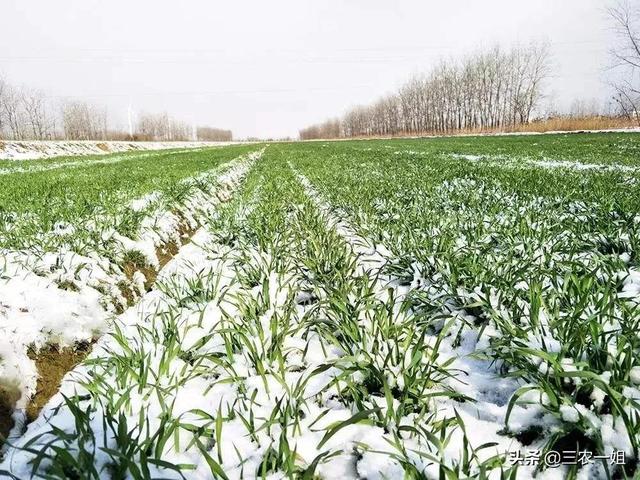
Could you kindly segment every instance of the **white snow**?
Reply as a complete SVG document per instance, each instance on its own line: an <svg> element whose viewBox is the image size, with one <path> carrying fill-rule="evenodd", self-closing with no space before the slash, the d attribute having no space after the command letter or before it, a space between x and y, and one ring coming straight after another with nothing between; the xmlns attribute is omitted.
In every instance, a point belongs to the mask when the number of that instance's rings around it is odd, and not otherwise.
<svg viewBox="0 0 640 480"><path fill-rule="evenodd" d="M50 158L61 156L92 155L97 155L122 152L146 150L197 148L231 145L238 142L137 142L115 141L0 141L0 160L24 160Z"/></svg>
<svg viewBox="0 0 640 480"><path fill-rule="evenodd" d="M389 387L405 388L403 373L414 359L408 350L397 357L390 355L395 346L391 339L381 346L372 332L376 324L366 313L357 319L366 346L376 342L377 354L363 348L354 358L302 326L311 310L321 319L327 307L322 302L311 306L312 296L305 292L299 261L290 259L286 272L275 271L270 253L254 247L244 252L217 241L204 225L158 275L157 287L115 320L127 346L106 335L102 337L91 355L94 365L81 365L67 376L59 394L53 397L37 421L30 425L0 465L19 477L29 475L32 454L18 448L33 439L37 448L54 439L47 434L52 425L69 432L78 432L72 412L63 403L63 394L87 393L81 381L105 376L104 385L116 385L114 396L133 384L122 412L129 426L140 426L139 412L143 412L145 426L150 434L163 427L161 420L169 404L171 417L193 426L217 431L221 439L208 445L208 452L230 479L258 478L258 467L269 450L281 446L280 436L284 434L299 466L309 465L320 454L331 453L319 463L315 473L323 479L387 479L404 477L404 467L394 456L404 456L428 478L440 478L439 466L425 455L433 455L452 467L460 461L465 433L459 427L451 430L441 449L408 433L399 439L369 421L355 423L343 428L321 445L331 427L352 417L359 408L335 399L339 390L334 380L341 370L369 361L386 374ZM505 427L509 399L521 385L517 380L498 375L497 366L472 354L489 346L488 339L499 334L490 324L482 330L482 337L473 325L474 317L451 301L442 302L440 331L426 336L421 342L422 352L431 352L439 341L437 356L427 361L457 374L441 380L433 390L447 387L469 399L463 402L436 395L425 399L434 422L460 418L465 425L467 439L473 447L495 441L495 446L476 451L479 462L509 452L541 447L541 442L526 447L500 431ZM394 254L382 244L374 244L334 210L304 175L296 176L326 223L326 231L336 231L355 259L357 275L370 276L376 301L395 299L394 322L412 320L413 311L400 310L399 303L413 289L436 301L443 295L435 286L434 278L422 274L421 265L414 264L411 285L383 272ZM521 400L512 411L507 426L512 433L520 433L535 425L553 432L561 421L544 408L551 400L539 390L530 390ZM624 425L609 415L599 417L580 405L561 405L560 420L573 423L585 420L601 431L607 455L616 447L632 453ZM162 453L162 461L194 465L187 478L202 479L213 477L189 430L181 429L178 444L171 438ZM110 460L108 451L117 445L113 434L105 429L106 408L98 402L86 421L97 446L96 466L107 479L105 466ZM191 199L194 207L206 213L202 218L214 218L218 202L228 200L233 190L247 172L256 155L218 178L223 185L216 196ZM150 250L172 232L174 218L152 214L145 225L144 244L118 238L125 249ZM150 382L127 379L123 387L118 359L130 359L132 350L148 369ZM366 408L378 408L382 416L393 413L400 403L375 394L364 400ZM264 286L247 287L238 280L243 268L259 268L267 275ZM269 421L272 415L289 406L296 409L296 425ZM253 301L265 302L266 310L248 321L243 306ZM423 427L425 420L412 413L397 418L397 425ZM283 334L280 361L270 361L269 352L275 341L274 335ZM151 464L152 477L180 478L173 472ZM142 210L150 208L158 199L150 195L130 204ZM560 342L549 335L544 338L546 352L561 352ZM564 478L567 469L542 471L536 478ZM459 295L472 301L485 294L478 289L461 289ZM192 298L202 286L216 285L205 301ZM500 313L500 291L490 290L487 301ZM577 371L576 361L565 357L559 364L564 371ZM596 467L580 470L580 478L604 476ZM518 470L519 478L533 478L534 467L524 466ZM294 297L298 302L288 324L282 325ZM528 347L542 349L541 339L531 336ZM640 390L628 388L622 393L632 398L640 398ZM167 337L178 338L180 356L175 353ZM548 329L547 315L541 307L538 322ZM592 392L594 403L605 401L601 390ZM633 368L632 381L640 384L640 367ZM635 284L635 272L626 277L625 288ZM285 478L282 472L274 471L267 478ZM537 368L546 373L550 366L540 361ZM184 354L193 353L199 360L191 363ZM460 335L446 335L445 324ZM453 182L441 187L455 189L461 186ZM275 332L270 328L274 320L280 328ZM351 379L355 382L364 380L355 373ZM480 187L468 179L467 188ZM518 288L528 290L528 284L522 281ZM402 453L393 443L400 439Z"/></svg>
<svg viewBox="0 0 640 480"><path fill-rule="evenodd" d="M620 164L586 163L575 160L533 159L524 157L518 158L496 155L448 154L445 155L450 158L457 159L473 162L482 162L482 164L514 169L525 168L562 169L584 172L601 173L615 173L636 174L640 173L640 167ZM421 153L419 152L413 152L407 151L407 153Z"/></svg>

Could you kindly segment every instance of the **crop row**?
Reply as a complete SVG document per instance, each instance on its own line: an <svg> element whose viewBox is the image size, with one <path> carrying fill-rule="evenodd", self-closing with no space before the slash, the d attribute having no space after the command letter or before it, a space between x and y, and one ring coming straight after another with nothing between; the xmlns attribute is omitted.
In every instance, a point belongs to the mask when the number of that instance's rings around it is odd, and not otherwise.
<svg viewBox="0 0 640 480"><path fill-rule="evenodd" d="M41 253L30 250L3 250L0 330L4 333L0 345L0 394L4 436L7 422L19 433L25 418L25 407L29 416L36 415L41 405L34 406L34 402L46 401L50 395L43 392L49 381L55 389L56 376L66 373L62 363L77 347L86 350L108 327L115 312L124 310L151 287L158 270L174 255L218 203L227 200L254 160L261 155L259 151L226 163L212 161L214 167L195 176L176 180L168 190L153 192L114 207L111 214L79 219L49 232L43 232L39 237L56 237L56 242L47 242L47 248ZM125 232L118 228L128 222L129 226ZM9 416L14 409L13 419L6 420L7 408ZM72 192L79 197L82 193Z"/></svg>

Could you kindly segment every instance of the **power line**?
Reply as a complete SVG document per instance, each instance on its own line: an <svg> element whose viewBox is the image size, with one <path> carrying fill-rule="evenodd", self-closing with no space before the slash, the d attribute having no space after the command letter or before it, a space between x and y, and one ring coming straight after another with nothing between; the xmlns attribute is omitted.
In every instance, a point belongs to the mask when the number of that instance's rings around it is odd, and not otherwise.
<svg viewBox="0 0 640 480"><path fill-rule="evenodd" d="M362 85L327 87L321 87L274 89L246 90L230 90L208 91L172 92L145 92L134 94L135 97L181 96L207 96L256 94L271 93L316 92L320 92L324 91L329 92L367 88L372 88L373 85ZM132 93L109 93L107 94L71 95L47 95L46 98L53 99L88 98L128 97L132 97Z"/></svg>
<svg viewBox="0 0 640 480"><path fill-rule="evenodd" d="M361 55L356 58L346 58L334 55L324 55L308 56L308 51L301 49L266 49L258 56L254 50L251 57L241 58L237 56L229 59L227 51L219 49L169 50L124 50L120 51L113 49L79 49L83 52L92 53L112 52L112 55L79 56L73 55L66 56L44 55L8 55L0 56L0 60L11 61L39 61L69 63L111 62L128 63L146 63L169 64L192 63L203 64L214 60L218 64L241 64L258 57L270 61L283 61L289 63L338 63L358 61L386 61L384 62L412 59L416 56L421 56L434 50L445 50L449 53L458 48L451 45L424 45L420 46L399 46L331 49L333 53L369 53L369 55ZM602 45L602 41L592 40L573 40L575 41L547 42L551 47L559 46ZM304 58L288 58L279 54L303 54ZM175 55L183 58L152 58L156 55L164 57ZM401 51L400 54L379 55L379 53ZM217 54L225 54L221 57L215 56L207 58L206 55ZM584 52L600 51L603 49L586 50L582 48ZM266 54L270 52L276 54L268 59ZM152 56L145 59L143 54L152 54ZM446 52L436 52L442 56ZM143 55L139 58L132 55Z"/></svg>

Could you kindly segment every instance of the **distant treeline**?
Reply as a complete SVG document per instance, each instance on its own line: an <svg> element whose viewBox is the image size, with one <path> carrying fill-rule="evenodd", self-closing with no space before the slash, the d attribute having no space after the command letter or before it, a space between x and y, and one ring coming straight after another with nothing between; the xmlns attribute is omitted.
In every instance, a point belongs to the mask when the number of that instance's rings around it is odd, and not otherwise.
<svg viewBox="0 0 640 480"><path fill-rule="evenodd" d="M23 87L19 88L9 84L0 76L0 139L23 140L48 140L55 139L78 140L133 140L156 141L231 141L233 136L231 131L202 126L195 128L188 123L174 118L166 113L141 113L132 124L130 129L112 128L108 123L107 109L82 101L65 101L54 105L42 91Z"/></svg>
<svg viewBox="0 0 640 480"><path fill-rule="evenodd" d="M471 56L459 61L442 61L440 65L425 75L413 77L395 93L383 97L371 105L354 107L341 118L308 127L299 132L301 139L396 135L426 133L446 133L460 130L499 129L529 122L542 97L543 82L549 72L548 50L545 45L534 45L504 51L498 47Z"/></svg>
<svg viewBox="0 0 640 480"><path fill-rule="evenodd" d="M166 113L156 114L143 113L138 119L133 137L138 140L173 141L186 140L209 141L231 141L233 137L231 130L225 130L203 126L198 126L194 132L193 127L188 123L174 119Z"/></svg>
<svg viewBox="0 0 640 480"><path fill-rule="evenodd" d="M197 137L199 141L233 141L233 135L231 130L226 130L209 127L197 127Z"/></svg>

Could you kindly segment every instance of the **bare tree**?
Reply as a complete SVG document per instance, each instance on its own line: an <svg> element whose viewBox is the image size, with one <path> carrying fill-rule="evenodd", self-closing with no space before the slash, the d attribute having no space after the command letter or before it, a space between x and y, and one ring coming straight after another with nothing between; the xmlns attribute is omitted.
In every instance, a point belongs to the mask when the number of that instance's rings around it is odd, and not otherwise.
<svg viewBox="0 0 640 480"><path fill-rule="evenodd" d="M136 129L136 133L134 136L142 140L157 140L165 135L165 131L164 124L165 126L164 118L162 115L143 113L138 117Z"/></svg>
<svg viewBox="0 0 640 480"><path fill-rule="evenodd" d="M38 90L23 89L20 95L20 98L25 116L26 126L29 131L25 135L31 139L40 140L51 138L53 131L53 123L47 112L46 103L46 99L43 93Z"/></svg>
<svg viewBox="0 0 640 480"><path fill-rule="evenodd" d="M87 102L74 100L65 101L60 105L59 112L52 112L46 96L43 92L25 87L18 89L9 84L0 75L0 138L9 138L17 140L62 138L70 140L93 140L130 139L130 135L119 131L109 131L107 109ZM172 118L166 112L159 114L144 114L139 117L134 138L138 140L187 141L197 135L189 123ZM231 131L205 127L199 127L197 134L201 140L232 140ZM56 131L56 124L63 126L61 134Z"/></svg>
<svg viewBox="0 0 640 480"><path fill-rule="evenodd" d="M615 91L615 100L618 105L620 112L631 119L635 119L640 127L640 5L627 2L621 2L615 7L610 9L609 13L612 19L618 43L611 53L615 62L614 67L620 72L621 78L613 83Z"/></svg>
<svg viewBox="0 0 640 480"><path fill-rule="evenodd" d="M186 141L192 139L192 128L188 123L172 118L165 112L160 114L148 113L144 113L139 116L134 137L141 140L168 141Z"/></svg>
<svg viewBox="0 0 640 480"><path fill-rule="evenodd" d="M572 118L577 118L594 117L603 115L605 109L595 98L587 99L577 99L579 98L573 100L569 108L568 116Z"/></svg>
<svg viewBox="0 0 640 480"><path fill-rule="evenodd" d="M81 101L65 102L62 107L62 120L65 138L71 140L98 140L107 138L107 112L105 108L98 107Z"/></svg>
<svg viewBox="0 0 640 480"><path fill-rule="evenodd" d="M10 138L17 140L24 140L26 135L24 115L21 103L21 97L19 91L10 85L5 85L3 88L3 94L0 98L0 115L2 115L9 132Z"/></svg>
<svg viewBox="0 0 640 480"><path fill-rule="evenodd" d="M530 47L516 50L515 54L516 58L515 63L519 65L522 70L522 75L524 79L524 89L522 93L522 100L519 106L520 123L529 123L532 113L542 98L542 91L541 84L547 78L549 71L548 57L549 57L548 47L546 44L540 45L533 44Z"/></svg>

